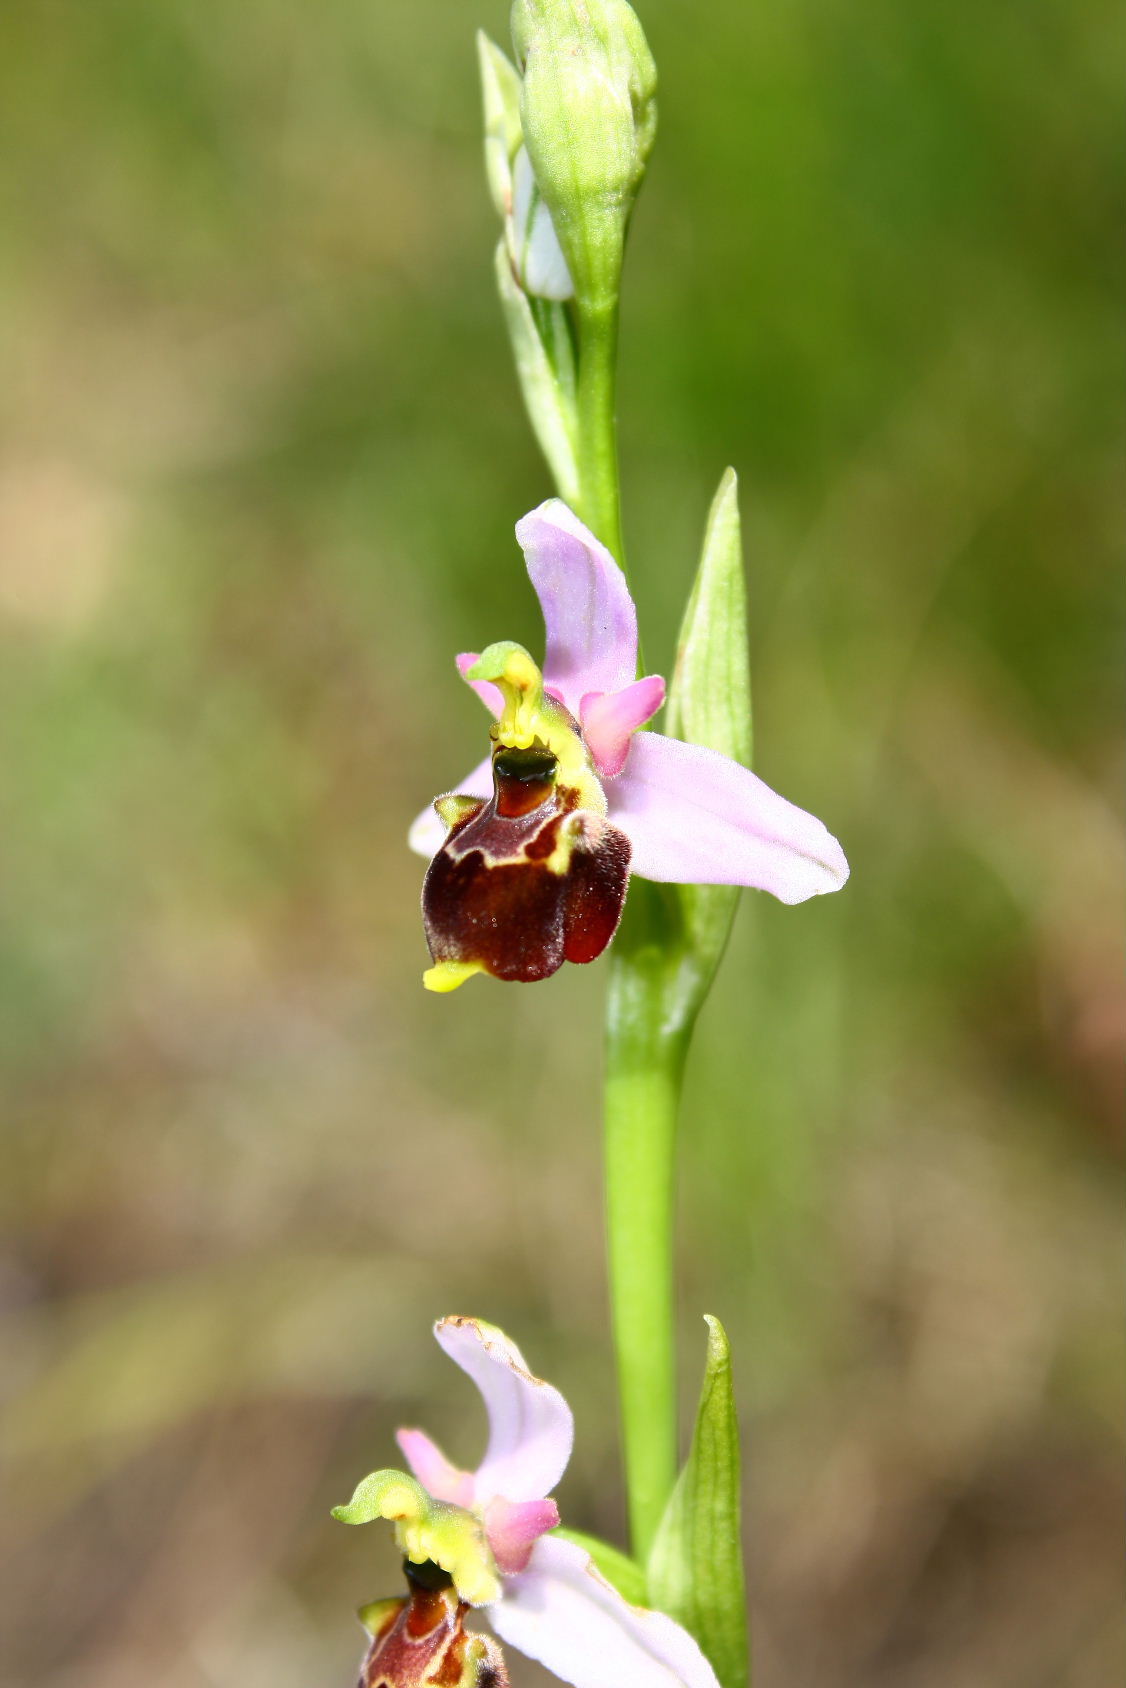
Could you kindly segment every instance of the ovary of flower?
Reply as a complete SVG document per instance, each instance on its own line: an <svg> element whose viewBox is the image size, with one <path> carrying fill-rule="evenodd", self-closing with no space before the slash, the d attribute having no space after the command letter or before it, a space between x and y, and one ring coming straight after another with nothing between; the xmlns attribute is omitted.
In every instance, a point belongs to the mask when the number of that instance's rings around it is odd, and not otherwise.
<svg viewBox="0 0 1126 1688"><path fill-rule="evenodd" d="M636 680L638 620L625 578L610 554L561 500L551 499L522 519L515 529L545 620L544 700L559 703L579 731L592 772L604 793L606 818L629 841L629 873L657 881L739 884L764 890L788 904L841 888L850 872L841 846L817 818L784 799L748 769L717 752L648 730L640 731L664 702L664 682L655 675ZM504 717L505 701L497 685L483 676L476 653L458 657L459 670L496 717ZM430 857L443 845L444 827L432 807L419 816L410 830L411 847ZM488 800L494 786L491 755L453 788L464 797Z"/></svg>
<svg viewBox="0 0 1126 1688"><path fill-rule="evenodd" d="M568 1464L573 1441L573 1415L559 1391L531 1374L519 1350L500 1330L477 1319L442 1319L434 1329L438 1342L479 1388L489 1417L489 1435L484 1457L473 1473L457 1469L421 1429L400 1430L398 1443L415 1477L380 1471L360 1484L351 1503L335 1514L349 1523L386 1515L383 1505L444 1509L462 1534L456 1571L443 1559L461 1599L483 1606L500 1639L537 1660L561 1680L585 1688L719 1688L713 1671L694 1639L668 1616L629 1604L598 1571L589 1554L577 1544L549 1533L559 1524L558 1510L550 1496ZM471 1535L457 1519L473 1520L482 1534L476 1560L466 1549ZM497 1588L483 1599L478 1578L492 1566ZM417 1539L416 1548L437 1544L450 1558L449 1543L429 1533ZM427 1499L417 1503L411 1487L395 1487L419 1486Z"/></svg>

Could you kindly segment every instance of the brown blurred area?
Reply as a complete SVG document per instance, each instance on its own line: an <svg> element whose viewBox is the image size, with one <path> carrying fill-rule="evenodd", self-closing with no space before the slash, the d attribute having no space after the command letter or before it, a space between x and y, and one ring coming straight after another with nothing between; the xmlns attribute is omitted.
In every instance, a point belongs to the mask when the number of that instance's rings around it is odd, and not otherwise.
<svg viewBox="0 0 1126 1688"><path fill-rule="evenodd" d="M568 1523L623 1539L601 1238L598 965L525 989L477 982L451 1000L426 997L409 818L480 756L481 720L450 659L497 637L540 640L511 525L550 490L522 419L491 279L492 217L481 173L472 27L505 37L499 4L116 0L75 8L16 0L0 17L0 1061L3 1067L0 1688L323 1688L351 1684L361 1645L353 1609L399 1584L390 1540L328 1518L366 1471L394 1460L394 1426L421 1422L467 1464L481 1448L481 1409L427 1334L436 1315L470 1311L502 1324L575 1405L579 1444L559 1497ZM663 75L661 133L627 266L622 402L626 527L650 660L666 669L710 494L726 461L739 470L753 605L758 771L838 833L854 865L845 894L790 910L749 895L691 1066L682 1142L683 1393L690 1410L708 1310L730 1329L743 1417L756 1688L1103 1688L1119 1676L1122 1636L1120 545L1119 119L1110 9L941 5L682 7L658 0L640 8ZM513 1659L516 1685L547 1680Z"/></svg>

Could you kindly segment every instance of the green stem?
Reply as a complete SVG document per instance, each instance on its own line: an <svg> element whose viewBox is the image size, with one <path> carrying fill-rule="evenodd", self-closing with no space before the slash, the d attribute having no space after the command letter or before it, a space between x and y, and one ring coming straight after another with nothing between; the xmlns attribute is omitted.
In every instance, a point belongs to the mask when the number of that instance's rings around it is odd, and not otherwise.
<svg viewBox="0 0 1126 1688"><path fill-rule="evenodd" d="M576 512L624 568L616 425L616 370L618 327L617 301L603 305L589 305L577 307L579 352L576 400L577 439L576 446L580 484L580 507Z"/></svg>
<svg viewBox="0 0 1126 1688"><path fill-rule="evenodd" d="M634 879L622 927L611 952L607 1013L605 1099L605 1161L609 1283L619 1385L631 1536L634 1553L644 1564L671 1492L677 1469L674 1237L676 1128L685 1059L696 1005L687 1001L678 907L666 889ZM616 367L618 312L614 304L579 306L576 452L580 485L579 515L624 567L616 425Z"/></svg>
<svg viewBox="0 0 1126 1688"><path fill-rule="evenodd" d="M671 1493L678 1468L674 1251L677 1126L685 1064L696 1020L711 983L719 954L703 965L687 944L683 903L675 888L634 878L626 910L610 956L605 1059L605 1167L611 1308L617 1357L632 1545L635 1556L644 1564Z"/></svg>
<svg viewBox="0 0 1126 1688"><path fill-rule="evenodd" d="M675 1316L673 1256L676 1124L690 1025L669 1001L676 990L665 918L670 907L662 889L634 879L625 916L611 955L607 1012L605 1100L605 1175L610 1296L619 1385L630 1525L634 1553L644 1564L674 1483L677 1467ZM618 312L615 304L579 307L576 455L580 482L579 515L624 567L616 425L616 367Z"/></svg>
<svg viewBox="0 0 1126 1688"><path fill-rule="evenodd" d="M611 957L607 1014L605 1100L605 1167L610 1290L619 1383L632 1546L636 1558L645 1563L675 1480L677 1465L674 1238L676 1126L689 1029L669 1015L669 959L652 922L655 888L634 880L625 922Z"/></svg>

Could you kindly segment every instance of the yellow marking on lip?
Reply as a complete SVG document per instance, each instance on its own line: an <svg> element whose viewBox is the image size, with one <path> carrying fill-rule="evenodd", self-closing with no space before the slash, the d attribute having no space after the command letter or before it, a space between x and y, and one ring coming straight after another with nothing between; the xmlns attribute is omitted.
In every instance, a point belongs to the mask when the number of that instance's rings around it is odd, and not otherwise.
<svg viewBox="0 0 1126 1688"><path fill-rule="evenodd" d="M422 979L423 984L426 989L439 994L446 994L457 989L473 976L486 970L480 962L459 962L448 960L438 962L424 972Z"/></svg>

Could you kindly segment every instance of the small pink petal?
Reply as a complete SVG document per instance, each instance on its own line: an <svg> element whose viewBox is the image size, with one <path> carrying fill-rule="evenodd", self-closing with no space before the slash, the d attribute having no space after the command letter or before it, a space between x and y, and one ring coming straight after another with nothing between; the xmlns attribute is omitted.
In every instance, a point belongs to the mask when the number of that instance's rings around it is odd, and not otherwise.
<svg viewBox="0 0 1126 1688"><path fill-rule="evenodd" d="M468 1508L474 1504L475 1492L473 1476L454 1466L425 1432L417 1429L400 1429L396 1434L396 1440L414 1475L433 1498L450 1504Z"/></svg>
<svg viewBox="0 0 1126 1688"><path fill-rule="evenodd" d="M556 1389L531 1374L518 1348L495 1327L472 1318L452 1317L437 1322L435 1336L445 1351L478 1386L487 1409L490 1431L486 1454L474 1477L479 1505L501 1495L512 1501L540 1500L555 1487L567 1466L573 1442L573 1418L567 1403Z"/></svg>
<svg viewBox="0 0 1126 1688"><path fill-rule="evenodd" d="M485 1507L484 1520L488 1540L499 1568L506 1575L523 1571L527 1564L535 1541L546 1532L559 1526L559 1515L557 1505L551 1498L513 1503L502 1497L496 1497Z"/></svg>
<svg viewBox="0 0 1126 1688"><path fill-rule="evenodd" d="M503 697L498 687L490 681L466 680L495 718L499 718L504 706ZM456 664L461 678L466 679L467 673L479 660L479 653L461 653L456 658Z"/></svg>
<svg viewBox="0 0 1126 1688"><path fill-rule="evenodd" d="M665 696L665 681L658 676L648 676L635 681L615 692L590 692L581 697L580 718L585 739L600 773L606 777L613 777L620 773L628 755L632 734L652 717L663 704Z"/></svg>
<svg viewBox="0 0 1126 1688"><path fill-rule="evenodd" d="M578 1688L720 1688L714 1672L695 1640L669 1616L630 1605L599 1573L585 1550L559 1537L546 1536L535 1542L526 1570L505 1580L502 1599L488 1608L489 1619L502 1640L543 1664L549 1672Z"/></svg>
<svg viewBox="0 0 1126 1688"><path fill-rule="evenodd" d="M637 615L624 575L609 552L560 499L550 499L517 523L516 536L525 553L528 572L542 608L546 629L545 680L562 693L562 700L575 715L584 692L613 692L628 684L635 677L637 656Z"/></svg>
<svg viewBox="0 0 1126 1688"><path fill-rule="evenodd" d="M625 770L607 789L610 820L629 836L632 845L631 872L661 882L741 884L766 890L785 903L795 904L815 895L840 889L850 872L841 846L818 819L788 802L747 769L718 753L647 731L633 739Z"/></svg>
<svg viewBox="0 0 1126 1688"><path fill-rule="evenodd" d="M448 830L430 803L413 821L408 832L408 846L418 854L430 858L434 856L445 840ZM448 789L471 797L490 798L493 792L491 754L457 784Z"/></svg>

